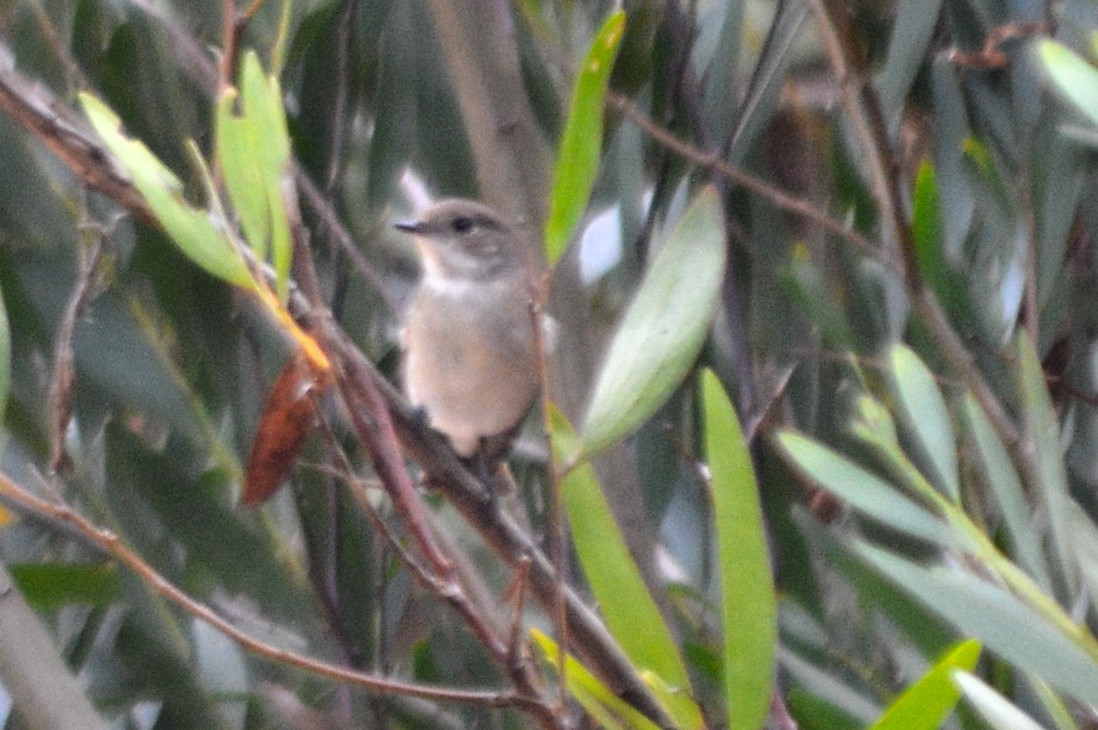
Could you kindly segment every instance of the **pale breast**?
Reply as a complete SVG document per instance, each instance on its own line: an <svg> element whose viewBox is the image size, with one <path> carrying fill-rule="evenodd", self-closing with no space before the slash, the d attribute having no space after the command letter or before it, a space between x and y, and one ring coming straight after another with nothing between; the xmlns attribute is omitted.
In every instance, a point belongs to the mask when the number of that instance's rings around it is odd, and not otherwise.
<svg viewBox="0 0 1098 730"><path fill-rule="evenodd" d="M404 336L404 384L409 400L426 410L432 426L450 437L456 450L465 456L474 453L481 437L493 436L511 429L521 420L536 395L539 378L525 291L498 287L476 292L479 296L455 296L455 292L424 287L417 294L407 317Z"/></svg>

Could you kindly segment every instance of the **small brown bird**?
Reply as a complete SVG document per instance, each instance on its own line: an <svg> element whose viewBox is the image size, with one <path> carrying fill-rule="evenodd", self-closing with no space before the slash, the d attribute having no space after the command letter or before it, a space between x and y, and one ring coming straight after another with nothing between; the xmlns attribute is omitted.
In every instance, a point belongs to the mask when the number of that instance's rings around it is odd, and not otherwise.
<svg viewBox="0 0 1098 730"><path fill-rule="evenodd" d="M538 392L540 382L537 347L531 309L531 265L518 236L493 209L471 200L447 199L432 205L417 221L397 223L395 228L414 234L423 265L423 276L406 315L402 340L404 389L413 405L423 408L431 426L448 437L457 453L467 459L478 457L484 467L502 458Z"/></svg>

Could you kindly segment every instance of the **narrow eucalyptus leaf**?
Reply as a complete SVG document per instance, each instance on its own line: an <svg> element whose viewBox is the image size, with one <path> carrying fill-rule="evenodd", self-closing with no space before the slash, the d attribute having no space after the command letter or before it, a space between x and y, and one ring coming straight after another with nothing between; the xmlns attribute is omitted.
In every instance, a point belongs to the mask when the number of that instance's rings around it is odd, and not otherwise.
<svg viewBox="0 0 1098 730"><path fill-rule="evenodd" d="M167 234L187 257L211 274L234 285L247 289L254 289L256 285L248 268L227 234L214 225L205 211L193 208L183 198L182 185L176 176L155 157L143 143L128 138L121 132L121 121L101 100L87 93L80 93L80 99L87 117L118 162L123 167Z"/></svg>
<svg viewBox="0 0 1098 730"><path fill-rule="evenodd" d="M896 404L915 440L915 444L925 468L929 466L931 479L952 501L959 502L960 490L956 442L945 401L935 381L934 375L911 349L900 343L893 347L891 354L891 372L893 389L896 394Z"/></svg>
<svg viewBox="0 0 1098 730"><path fill-rule="evenodd" d="M1091 603L1098 601L1098 528L1087 513L1072 499L1069 509L1069 527L1072 547L1084 584L1090 595Z"/></svg>
<svg viewBox="0 0 1098 730"><path fill-rule="evenodd" d="M960 414L975 445L974 453L976 465L983 470L989 488L1003 522L1010 543L1012 556L1046 591L1051 590L1048 564L1042 544L1042 538L1031 507L1027 503L1024 489L1005 447L994 431L986 416L971 394L966 393L961 403Z"/></svg>
<svg viewBox="0 0 1098 730"><path fill-rule="evenodd" d="M952 673L952 680L963 694L968 702L991 726L1000 730L1042 730L1042 726L1001 694L969 671L955 669Z"/></svg>
<svg viewBox="0 0 1098 730"><path fill-rule="evenodd" d="M710 472L710 489L717 537L724 636L724 681L730 729L754 730L764 725L768 714L773 686L777 632L777 605L757 484L748 448L732 404L714 373L705 369L701 377L705 424L705 453Z"/></svg>
<svg viewBox="0 0 1098 730"><path fill-rule="evenodd" d="M883 110L893 120L898 121L899 112L903 109L901 102L906 96L925 61L927 47L938 24L938 17L942 0L902 0L899 5L892 32L884 68L876 80L876 85L881 95Z"/></svg>
<svg viewBox="0 0 1098 730"><path fill-rule="evenodd" d="M117 566L105 563L70 564L56 563L26 563L10 565L11 574L28 602L40 610L53 611L69 605L80 604L99 607L107 606L122 597L122 586Z"/></svg>
<svg viewBox="0 0 1098 730"><path fill-rule="evenodd" d="M1021 393L1022 414L1025 425L1025 438L1030 441L1029 448L1037 469L1035 492L1046 510L1055 566L1057 570L1058 586L1072 596L1076 594L1078 577L1071 551L1069 497L1069 489L1058 420L1051 401L1040 360L1032 342L1024 330L1019 330L1016 339L1015 373Z"/></svg>
<svg viewBox="0 0 1098 730"><path fill-rule="evenodd" d="M1098 70L1068 48L1051 39L1043 38L1035 43L1037 54L1054 87L1060 95L1069 101L1093 123L1098 125Z"/></svg>
<svg viewBox="0 0 1098 730"><path fill-rule="evenodd" d="M953 710L960 697L960 690L952 683L952 673L958 669L971 671L975 668L981 652L980 642L970 639L959 644L938 661L921 679L910 687L893 702L878 721L872 726L870 730L937 730Z"/></svg>
<svg viewBox="0 0 1098 730"><path fill-rule="evenodd" d="M270 217L267 205L267 197L261 168L256 164L256 149L259 144L254 126L247 117L237 117L233 111L239 97L232 89L223 94L216 107L216 152L228 195L247 241L258 259L266 261L270 242Z"/></svg>
<svg viewBox="0 0 1098 730"><path fill-rule="evenodd" d="M1098 703L1098 658L1089 654L1074 637L1070 637L1007 591L986 581L975 574L941 566L926 567L861 541L853 546L855 552L892 582L916 598L919 602L951 623L962 633L980 640L987 648L1024 671L1033 673L1055 687L1091 704Z"/></svg>
<svg viewBox="0 0 1098 730"><path fill-rule="evenodd" d="M654 259L616 330L598 376L581 432L585 454L594 454L635 430L658 409L684 379L704 343L714 315L725 266L724 228L719 197L713 188L705 188L697 196Z"/></svg>
<svg viewBox="0 0 1098 730"><path fill-rule="evenodd" d="M292 243L284 193L284 179L287 174L291 149L281 90L277 77L265 75L255 52L250 50L244 57L241 75L241 83L246 116L253 133L255 144L255 164L259 166L269 219L270 241L270 259L276 274L276 285L281 300L286 301L292 250Z"/></svg>
<svg viewBox="0 0 1098 730"><path fill-rule="evenodd" d="M566 658L566 682L569 692L603 728L634 728L638 730L656 730L657 726L641 713L620 698L576 659L569 654ZM536 629L531 629L531 636L535 645L543 654L547 664L555 668L559 665L559 645L550 638Z"/></svg>
<svg viewBox="0 0 1098 730"><path fill-rule="evenodd" d="M867 516L901 532L939 544L950 544L951 539L945 524L925 508L902 493L899 488L864 469L837 452L801 434L790 431L780 431L776 440L789 461L800 471L821 488L848 503Z"/></svg>
<svg viewBox="0 0 1098 730"><path fill-rule="evenodd" d="M688 693L689 677L674 640L629 551L602 492L590 462L581 462L570 469L561 479L560 489L577 557L608 626L628 656L640 669L653 672L669 685L684 690L675 694L675 702L667 709L685 727L701 727L701 714ZM556 454L571 453L575 436L563 415L551 408L550 421L553 450Z"/></svg>
<svg viewBox="0 0 1098 730"><path fill-rule="evenodd" d="M625 27L625 12L619 10L608 17L593 41L577 77L554 171L549 213L546 223L544 240L547 259L551 266L559 260L582 216L597 175L603 135L604 104L610 76Z"/></svg>

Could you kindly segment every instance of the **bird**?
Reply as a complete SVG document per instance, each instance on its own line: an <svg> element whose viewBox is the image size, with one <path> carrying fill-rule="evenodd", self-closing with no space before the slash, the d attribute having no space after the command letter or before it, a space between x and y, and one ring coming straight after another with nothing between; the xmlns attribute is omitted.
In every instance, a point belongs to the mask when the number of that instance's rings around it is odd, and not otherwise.
<svg viewBox="0 0 1098 730"><path fill-rule="evenodd" d="M395 223L397 229L414 235L422 266L422 276L403 319L401 341L403 390L413 406L420 409L430 427L446 436L457 454L486 475L505 457L512 441L539 391L541 381L538 327L533 313L533 268L530 255L512 226L490 207L473 200L450 198L435 202L414 220Z"/></svg>

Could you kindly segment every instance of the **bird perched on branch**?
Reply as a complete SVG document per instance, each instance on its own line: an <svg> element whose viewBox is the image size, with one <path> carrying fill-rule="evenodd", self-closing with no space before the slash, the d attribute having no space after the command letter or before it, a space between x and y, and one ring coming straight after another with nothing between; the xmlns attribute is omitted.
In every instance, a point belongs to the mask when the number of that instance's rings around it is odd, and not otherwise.
<svg viewBox="0 0 1098 730"><path fill-rule="evenodd" d="M403 387L412 404L423 409L430 426L448 437L455 451L466 460L478 460L488 471L505 456L510 444L538 392L541 383L538 338L532 306L535 291L529 254L512 228L489 207L471 200L447 199L434 204L415 221L396 223L396 229L414 234L424 273L403 322Z"/></svg>

